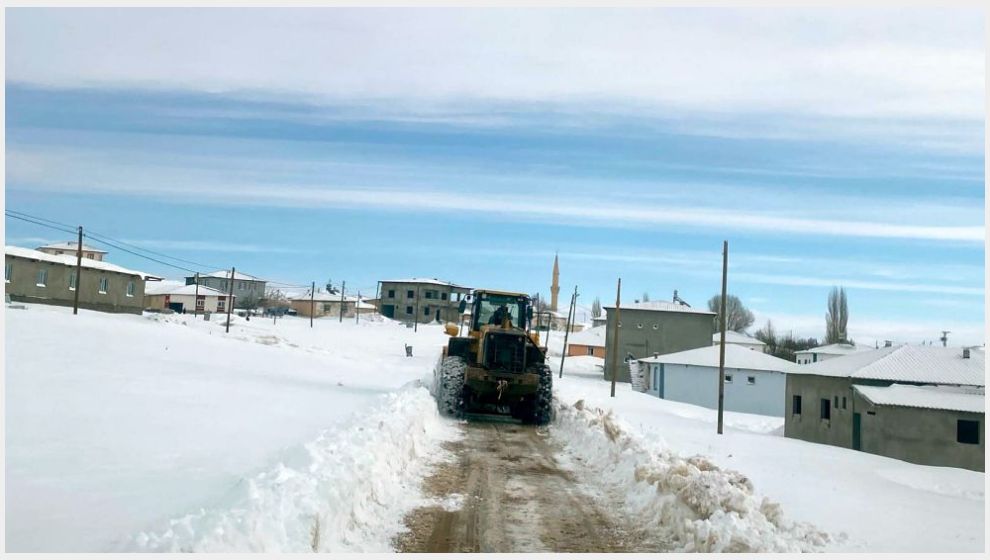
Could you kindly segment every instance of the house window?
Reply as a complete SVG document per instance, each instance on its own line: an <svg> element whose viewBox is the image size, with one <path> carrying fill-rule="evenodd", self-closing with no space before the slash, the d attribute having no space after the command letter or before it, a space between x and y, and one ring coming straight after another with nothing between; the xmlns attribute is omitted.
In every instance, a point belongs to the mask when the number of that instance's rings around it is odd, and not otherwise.
<svg viewBox="0 0 990 560"><path fill-rule="evenodd" d="M221 291L227 292L227 281L225 280L224 279L221 283Z"/></svg>
<svg viewBox="0 0 990 560"><path fill-rule="evenodd" d="M967 420L957 420L957 442L967 444L979 444L979 421Z"/></svg>
<svg viewBox="0 0 990 560"><path fill-rule="evenodd" d="M414 290L407 290L407 298L414 298L415 296Z"/></svg>
<svg viewBox="0 0 990 560"><path fill-rule="evenodd" d="M94 253L87 253L87 258L92 259L96 258L95 257Z"/></svg>
<svg viewBox="0 0 990 560"><path fill-rule="evenodd" d="M847 404L846 397L842 397L842 408L845 409L847 408Z"/></svg>
<svg viewBox="0 0 990 560"><path fill-rule="evenodd" d="M424 312L424 316L428 316L430 313L430 308L429 306L425 306L423 310Z"/></svg>
<svg viewBox="0 0 990 560"><path fill-rule="evenodd" d="M392 290L388 290L388 298L395 298L395 291L394 289Z"/></svg>
<svg viewBox="0 0 990 560"><path fill-rule="evenodd" d="M653 324L652 326L653 330L658 330L659 326L658 324Z"/></svg>
<svg viewBox="0 0 990 560"><path fill-rule="evenodd" d="M196 298L196 302L195 306L197 311L201 311L204 310L205 306L205 296L199 296Z"/></svg>
<svg viewBox="0 0 990 560"><path fill-rule="evenodd" d="M643 328L643 324L642 323L638 323L637 325L637 329L641 329Z"/></svg>
<svg viewBox="0 0 990 560"><path fill-rule="evenodd" d="M592 356L594 355L594 347L590 346L588 346L587 349L587 355Z"/></svg>
<svg viewBox="0 0 990 560"><path fill-rule="evenodd" d="M755 385L756 381L756 380L755 376L748 376L747 379L747 383L750 385Z"/></svg>
<svg viewBox="0 0 990 560"><path fill-rule="evenodd" d="M411 306L407 306L406 309L406 313L407 315L411 315L415 312L413 312L413 307Z"/></svg>
<svg viewBox="0 0 990 560"><path fill-rule="evenodd" d="M792 395L792 414L797 415L801 415L801 405L802 403L800 395Z"/></svg>
<svg viewBox="0 0 990 560"><path fill-rule="evenodd" d="M728 374L726 374L725 377L725 383L732 383L732 375Z"/></svg>
<svg viewBox="0 0 990 560"><path fill-rule="evenodd" d="M106 294L109 289L109 282L107 277L101 277L99 284L99 294Z"/></svg>
<svg viewBox="0 0 990 560"><path fill-rule="evenodd" d="M424 295L425 299L434 299L434 292L432 291L426 291Z"/></svg>
<svg viewBox="0 0 990 560"><path fill-rule="evenodd" d="M448 300L448 294L444 293L442 293L440 297L441 300L446 301Z"/></svg>
<svg viewBox="0 0 990 560"><path fill-rule="evenodd" d="M5 266L5 281L9 283L12 273L12 263L6 263Z"/></svg>
<svg viewBox="0 0 990 560"><path fill-rule="evenodd" d="M217 307L217 312L225 312L226 302L224 297L220 297L218 298Z"/></svg>
<svg viewBox="0 0 990 560"><path fill-rule="evenodd" d="M68 286L70 291L74 291L76 288L76 271L74 270L70 272Z"/></svg>
<svg viewBox="0 0 990 560"><path fill-rule="evenodd" d="M36 285L39 287L46 287L47 283L47 269L39 269L36 276Z"/></svg>
<svg viewBox="0 0 990 560"><path fill-rule="evenodd" d="M329 312L331 309L331 304L329 303L324 303L323 306L323 311L325 312Z"/></svg>
<svg viewBox="0 0 990 560"><path fill-rule="evenodd" d="M839 398L840 397L836 396L834 398L834 406L837 410L839 407Z"/></svg>
<svg viewBox="0 0 990 560"><path fill-rule="evenodd" d="M126 294L127 297L134 297L135 287L135 282L133 281L129 281L127 285Z"/></svg>
<svg viewBox="0 0 990 560"><path fill-rule="evenodd" d="M824 420L830 420L831 402L829 399L821 399L821 405L820 418Z"/></svg>

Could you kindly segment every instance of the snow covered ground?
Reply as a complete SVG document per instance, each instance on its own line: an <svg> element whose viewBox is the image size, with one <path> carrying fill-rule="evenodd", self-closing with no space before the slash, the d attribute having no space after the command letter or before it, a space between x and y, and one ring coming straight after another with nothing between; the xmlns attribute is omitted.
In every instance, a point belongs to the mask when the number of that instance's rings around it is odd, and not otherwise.
<svg viewBox="0 0 990 560"><path fill-rule="evenodd" d="M32 305L6 310L6 534L8 551L222 551L387 551L405 513L425 503L417 483L433 462L445 459L442 444L459 432L451 421L437 417L432 399L422 387L446 338L439 325L420 325L418 333L390 321L318 319L312 330L306 318L236 320L228 336L218 322L177 315L124 316ZM626 495L627 514L660 526L688 549L709 550L979 551L984 547L984 474L964 470L919 466L887 458L782 438L782 419L727 412L725 435L715 435L715 411L634 393L623 383L612 399L596 358L567 358L564 379L555 381L559 416L552 432L576 455L604 474L598 484ZM415 357L405 358L406 343L413 345Z"/></svg>

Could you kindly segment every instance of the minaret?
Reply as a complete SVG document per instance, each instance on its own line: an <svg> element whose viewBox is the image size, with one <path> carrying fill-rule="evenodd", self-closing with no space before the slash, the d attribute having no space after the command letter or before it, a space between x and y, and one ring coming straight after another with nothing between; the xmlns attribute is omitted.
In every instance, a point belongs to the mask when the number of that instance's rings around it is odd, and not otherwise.
<svg viewBox="0 0 990 560"><path fill-rule="evenodd" d="M552 277L550 309L556 313L558 306L559 280L559 271L557 254L555 254Z"/></svg>

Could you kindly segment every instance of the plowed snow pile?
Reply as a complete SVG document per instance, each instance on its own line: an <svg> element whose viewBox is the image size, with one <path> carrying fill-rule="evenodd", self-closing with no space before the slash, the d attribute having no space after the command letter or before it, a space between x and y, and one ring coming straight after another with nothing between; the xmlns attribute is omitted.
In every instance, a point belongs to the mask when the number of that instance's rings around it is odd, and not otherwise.
<svg viewBox="0 0 990 560"><path fill-rule="evenodd" d="M740 473L722 469L702 456L683 458L669 451L650 444L636 434L631 427L599 409L591 409L581 400L570 406L558 402L554 434L570 453L601 474L603 483L611 492L624 497L626 518L654 532L659 532L681 552L808 552L820 550L829 540L829 535L805 523L787 523L779 505L755 494L752 483Z"/></svg>
<svg viewBox="0 0 990 560"><path fill-rule="evenodd" d="M412 386L384 397L376 407L320 434L313 442L287 450L276 465L242 482L221 506L174 519L161 529L139 534L126 548L139 551L204 552L232 551L277 552L357 552L390 550L390 537L401 530L403 514L423 503L418 490L420 479L436 460L443 460L445 452L436 443L457 437L456 427L439 419L435 402L424 387Z"/></svg>

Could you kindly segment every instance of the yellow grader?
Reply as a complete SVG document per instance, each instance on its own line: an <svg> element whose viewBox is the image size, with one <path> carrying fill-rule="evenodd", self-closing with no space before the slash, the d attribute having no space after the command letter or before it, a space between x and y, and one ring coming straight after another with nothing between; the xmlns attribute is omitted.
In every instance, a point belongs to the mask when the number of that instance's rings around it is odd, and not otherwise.
<svg viewBox="0 0 990 560"><path fill-rule="evenodd" d="M546 362L545 352L539 345L539 333L530 333L528 327L533 315L531 300L526 294L491 290L475 290L472 297L471 320L467 336L457 336L460 329L455 325L448 325L449 341L434 371L433 391L442 415L460 418L471 412L491 412L509 415L525 423L541 425L550 422L552 410L552 373ZM460 310L463 315L467 300L461 302Z"/></svg>

